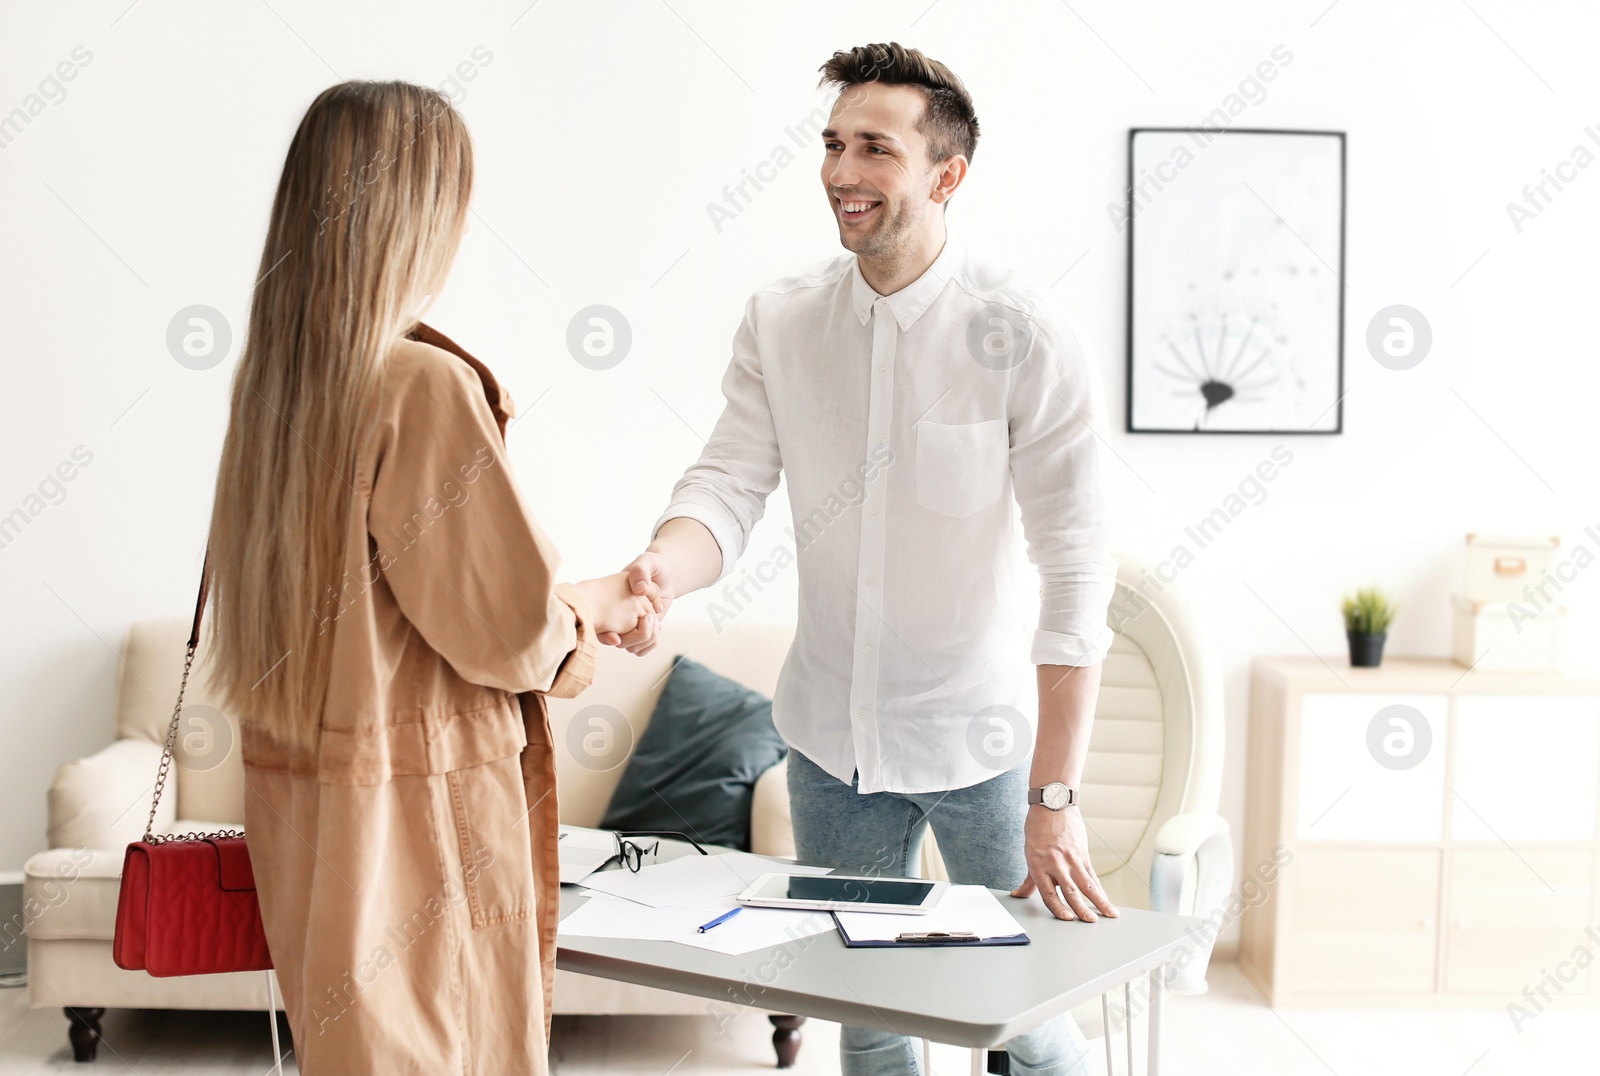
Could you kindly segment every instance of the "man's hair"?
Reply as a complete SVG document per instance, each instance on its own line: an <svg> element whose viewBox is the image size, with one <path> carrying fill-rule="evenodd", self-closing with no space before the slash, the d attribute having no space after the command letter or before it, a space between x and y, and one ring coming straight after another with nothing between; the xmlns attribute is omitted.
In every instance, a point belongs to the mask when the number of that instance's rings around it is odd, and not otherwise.
<svg viewBox="0 0 1600 1076"><path fill-rule="evenodd" d="M918 86L923 90L926 100L925 111L917 126L927 140L930 161L937 162L959 154L971 161L979 134L979 125L971 98L961 81L947 66L926 56L919 50L891 42L865 45L837 52L821 66L822 77L818 86L835 85L842 89L872 83Z"/></svg>

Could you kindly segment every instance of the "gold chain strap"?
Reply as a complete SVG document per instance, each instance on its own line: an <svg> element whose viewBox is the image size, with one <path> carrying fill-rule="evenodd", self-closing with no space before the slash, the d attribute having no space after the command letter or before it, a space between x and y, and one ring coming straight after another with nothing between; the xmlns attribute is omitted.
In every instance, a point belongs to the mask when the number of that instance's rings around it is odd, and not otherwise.
<svg viewBox="0 0 1600 1076"><path fill-rule="evenodd" d="M156 780L150 813L143 839L147 843L160 844L172 841L197 840L246 836L242 830L228 829L206 833L191 833L155 835L153 829L159 803L174 755L183 699L190 673L195 657L195 639L191 638L186 648L186 655L180 688L170 723Z"/></svg>

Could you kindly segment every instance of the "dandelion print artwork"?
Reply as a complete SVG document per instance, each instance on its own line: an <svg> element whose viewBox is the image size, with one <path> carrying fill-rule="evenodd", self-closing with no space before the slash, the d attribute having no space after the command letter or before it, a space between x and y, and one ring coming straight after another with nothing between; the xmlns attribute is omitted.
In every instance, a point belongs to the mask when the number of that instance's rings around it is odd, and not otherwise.
<svg viewBox="0 0 1600 1076"><path fill-rule="evenodd" d="M1342 133L1142 129L1132 132L1127 212L1121 217L1130 235L1128 432L1261 433L1338 433L1342 428L1343 205L1344 140Z"/></svg>

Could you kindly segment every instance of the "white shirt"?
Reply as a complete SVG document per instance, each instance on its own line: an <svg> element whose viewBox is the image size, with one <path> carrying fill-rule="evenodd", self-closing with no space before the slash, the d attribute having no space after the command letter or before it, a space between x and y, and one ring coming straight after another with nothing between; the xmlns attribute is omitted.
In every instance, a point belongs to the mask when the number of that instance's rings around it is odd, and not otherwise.
<svg viewBox="0 0 1600 1076"><path fill-rule="evenodd" d="M760 290L749 300L722 385L727 404L702 455L678 483L655 529L676 516L706 525L722 551L720 582L731 574L783 471L795 520L787 543L762 556L752 573L765 583L797 561L799 598L797 631L775 689L774 722L787 742L846 784L859 771L859 791L928 792L971 786L1022 760L1031 746L1037 709L1031 664L1092 665L1102 660L1114 637L1105 620L1117 569L1107 550L1107 520L1097 455L1105 420L1096 375L1073 326L1041 293L1005 271L969 255L951 239L924 275L891 296L878 296L849 254ZM1039 622L1030 649L1013 595L1015 495L1029 556L1041 579ZM730 584L710 609L714 622L738 610L740 580ZM992 739L997 733L1027 737L999 763ZM1008 707L1005 732L989 707Z"/></svg>

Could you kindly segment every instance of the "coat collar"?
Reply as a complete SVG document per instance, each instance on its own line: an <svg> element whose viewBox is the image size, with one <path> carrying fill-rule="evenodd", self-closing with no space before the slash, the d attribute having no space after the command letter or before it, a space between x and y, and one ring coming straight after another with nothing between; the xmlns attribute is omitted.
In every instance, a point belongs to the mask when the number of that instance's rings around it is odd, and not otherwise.
<svg viewBox="0 0 1600 1076"><path fill-rule="evenodd" d="M447 336L423 322L418 322L414 328L406 334L408 339L428 344L456 355L473 368L482 383L486 398L503 438L509 420L515 417L515 407L510 395L498 381L488 367Z"/></svg>

